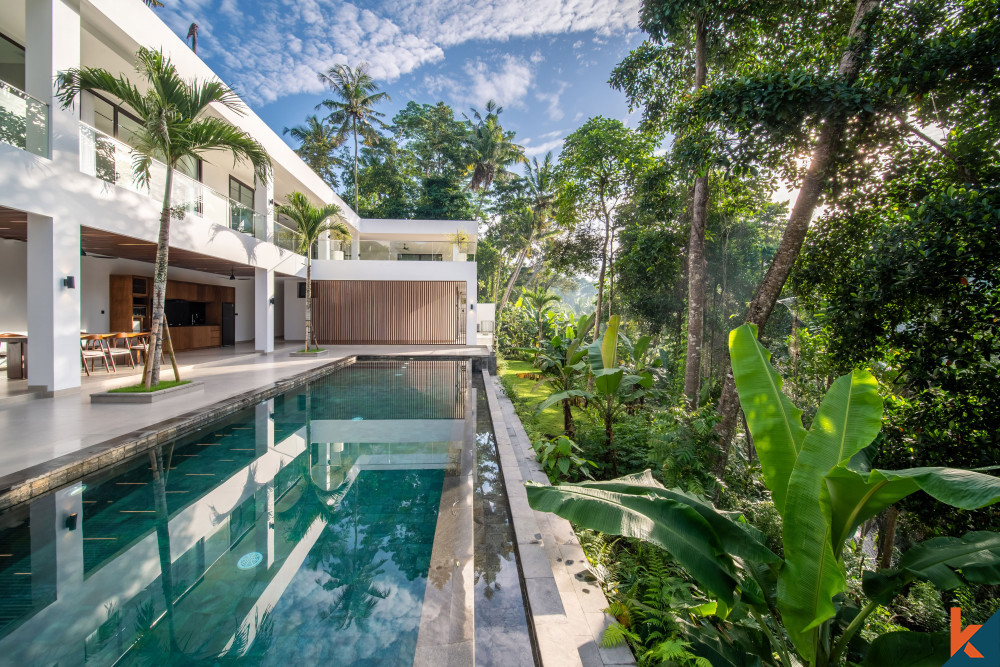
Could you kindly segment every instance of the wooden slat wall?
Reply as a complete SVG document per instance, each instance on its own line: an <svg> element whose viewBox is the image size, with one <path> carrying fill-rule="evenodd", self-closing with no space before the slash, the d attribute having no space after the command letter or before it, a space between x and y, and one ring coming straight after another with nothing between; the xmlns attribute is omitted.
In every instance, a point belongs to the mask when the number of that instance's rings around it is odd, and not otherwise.
<svg viewBox="0 0 1000 667"><path fill-rule="evenodd" d="M461 281L313 281L313 293L316 301L313 314L318 342L328 344L464 344L466 340L466 283Z"/></svg>

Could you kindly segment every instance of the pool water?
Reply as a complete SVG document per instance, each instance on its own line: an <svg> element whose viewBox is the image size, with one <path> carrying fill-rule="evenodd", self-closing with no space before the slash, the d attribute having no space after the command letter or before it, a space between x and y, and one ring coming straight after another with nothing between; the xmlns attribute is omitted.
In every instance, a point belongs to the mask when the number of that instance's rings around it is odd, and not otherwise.
<svg viewBox="0 0 1000 667"><path fill-rule="evenodd" d="M228 417L216 424L0 515L0 654L13 665L70 665L255 664L412 665L419 641L428 642L424 600L435 547L441 536L441 504L448 477L456 476L464 447L475 449L475 626L476 664L533 664L513 537L486 410L480 409L469 362L445 361L377 361L358 363Z"/></svg>

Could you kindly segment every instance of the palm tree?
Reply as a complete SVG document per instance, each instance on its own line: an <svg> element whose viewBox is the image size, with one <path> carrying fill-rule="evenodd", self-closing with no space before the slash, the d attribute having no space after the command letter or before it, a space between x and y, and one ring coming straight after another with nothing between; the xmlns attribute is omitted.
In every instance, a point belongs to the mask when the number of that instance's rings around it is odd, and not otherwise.
<svg viewBox="0 0 1000 667"><path fill-rule="evenodd" d="M522 297L528 308L528 311L534 320L536 328L536 348L534 361L537 365L539 351L544 347L543 340L543 328L546 315L552 310L551 305L561 300L559 296L549 292L545 289L540 289L533 291L524 289L522 292Z"/></svg>
<svg viewBox="0 0 1000 667"><path fill-rule="evenodd" d="M118 98L131 107L143 124L133 145L132 169L139 183L148 187L150 182L150 169L154 159L165 163L166 174L158 237L153 292L153 307L150 338L150 352L146 358L151 371L145 375L145 386L149 388L159 383L160 363L163 339L165 294L167 278L173 173L182 160L198 157L211 150L231 151L236 162L249 162L258 178L265 183L269 179L270 160L264 148L248 134L222 119L205 115L207 110L214 102L242 116L246 109L235 93L218 81L184 81L170 60L163 53L142 47L136 55L137 72L149 83L145 94L123 75L116 76L101 68L73 68L57 75L57 94L64 109L72 104L82 91L101 92Z"/></svg>
<svg viewBox="0 0 1000 667"><path fill-rule="evenodd" d="M465 168L472 175L466 189L482 193L488 190L496 178L505 172L507 167L517 162L527 163L523 148L513 142L515 132L505 131L499 121L499 114L504 110L491 100L487 103L485 116L475 109L472 110L475 121L466 117L473 126L473 133L469 142L474 158Z"/></svg>
<svg viewBox="0 0 1000 667"><path fill-rule="evenodd" d="M338 187L338 180L334 168L343 166L343 161L336 157L335 150L343 143L344 137L340 136L331 125L313 115L306 117L305 125L300 125L284 129L283 132L299 142L299 146L295 151L320 177L332 187Z"/></svg>
<svg viewBox="0 0 1000 667"><path fill-rule="evenodd" d="M525 220L530 225L524 246L518 256L515 266L496 311L495 319L499 324L501 315L520 272L527 255L536 239L545 235L552 220L553 211L558 193L556 185L555 168L552 161L552 153L548 152L540 164L536 157L528 167L526 179L530 195L530 202L524 214Z"/></svg>
<svg viewBox="0 0 1000 667"><path fill-rule="evenodd" d="M354 180L355 210L358 210L358 138L359 132L368 146L378 144L380 138L375 126L386 130L389 126L379 119L385 115L374 110L374 105L384 101L392 101L387 92L378 91L378 86L368 72L368 63L361 63L355 68L342 64L335 65L326 72L318 74L320 81L331 89L339 99L324 100L316 108L325 107L331 111L327 119L333 127L339 126L337 135L342 141L350 130L354 140Z"/></svg>
<svg viewBox="0 0 1000 667"><path fill-rule="evenodd" d="M299 253L304 255L306 259L305 347L303 351L309 351L312 343L312 349L318 349L315 339L315 333L312 327L311 278L311 251L313 246L324 232L333 232L340 235L348 235L349 231L343 223L330 219L340 215L341 211L337 205L329 204L320 209L313 205L305 194L295 191L286 196L287 204L277 206L274 212L292 219L297 225L296 235L299 242Z"/></svg>

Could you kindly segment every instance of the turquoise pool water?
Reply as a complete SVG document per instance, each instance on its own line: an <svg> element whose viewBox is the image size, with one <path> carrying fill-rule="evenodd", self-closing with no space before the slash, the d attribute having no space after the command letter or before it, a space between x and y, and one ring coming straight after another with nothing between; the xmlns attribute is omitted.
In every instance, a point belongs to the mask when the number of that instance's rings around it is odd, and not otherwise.
<svg viewBox="0 0 1000 667"><path fill-rule="evenodd" d="M506 647L519 665L533 662L505 497L497 491L498 475L489 427L478 409L468 362L378 361L361 362L234 415L213 427L166 445L0 515L0 654L16 665L173 665L239 663L267 665L411 665L416 652L442 500L448 477L456 475L464 446L477 451L476 504L478 522L475 547L477 664L505 664L490 657L489 646Z"/></svg>

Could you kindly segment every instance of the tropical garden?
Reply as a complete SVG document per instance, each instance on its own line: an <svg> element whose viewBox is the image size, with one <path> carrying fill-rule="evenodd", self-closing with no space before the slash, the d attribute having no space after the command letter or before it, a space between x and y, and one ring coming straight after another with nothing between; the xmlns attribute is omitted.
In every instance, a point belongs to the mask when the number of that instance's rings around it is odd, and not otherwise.
<svg viewBox="0 0 1000 667"><path fill-rule="evenodd" d="M638 128L604 117L589 118L567 136L560 155L528 158L495 104L462 114L445 105L408 104L389 122L371 122L361 135L344 129L344 117L312 118L295 130L305 160L337 136L315 165L339 164L329 178L366 217L480 219L479 301L497 303L496 347L503 379L553 485L529 487L532 506L571 519L618 620L603 640L631 645L641 665L824 665L942 664L950 657L949 626L983 623L1000 608L1000 408L1000 338L1000 253L1000 7L992 0L943 0L743 3L644 0L640 17L646 40L611 71L609 81L643 116Z"/></svg>
<svg viewBox="0 0 1000 667"><path fill-rule="evenodd" d="M825 665L943 664L953 652L948 627L984 624L1000 607L1000 281L1000 7L996 0L812 0L757 3L643 0L639 16L646 39L609 73L609 82L643 118L636 128L603 116L586 119L566 137L560 154L529 157L495 103L468 110L411 102L389 120L377 108L388 98L364 67L336 66L319 77L332 93L303 124L286 130L301 157L365 218L479 219L479 302L496 304L495 345L502 379L553 485L528 487L531 505L573 521L616 620L603 642L630 645L641 665ZM326 232L337 214L289 200L287 210ZM68 101L80 90L118 84L84 77L64 81ZM263 171L266 162L247 145L222 144Z"/></svg>

